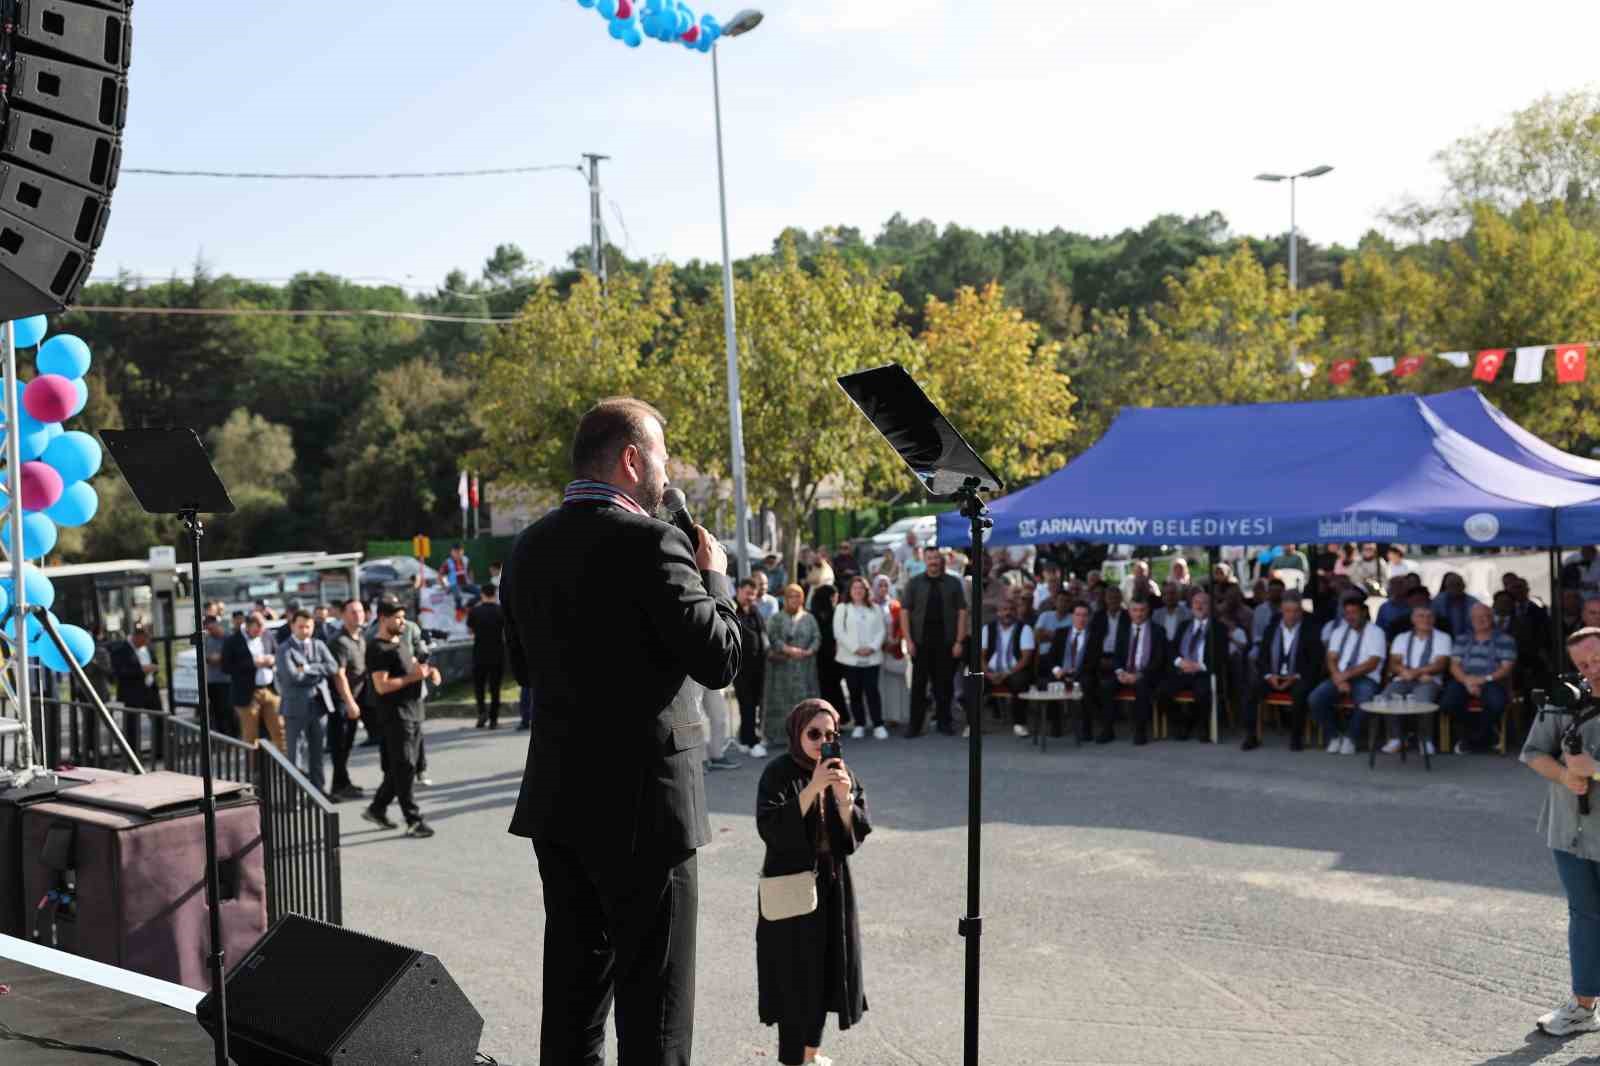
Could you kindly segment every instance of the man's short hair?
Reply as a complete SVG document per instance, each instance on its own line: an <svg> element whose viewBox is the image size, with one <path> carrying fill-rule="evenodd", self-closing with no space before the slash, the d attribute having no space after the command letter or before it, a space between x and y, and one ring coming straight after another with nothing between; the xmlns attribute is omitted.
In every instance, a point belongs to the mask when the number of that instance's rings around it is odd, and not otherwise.
<svg viewBox="0 0 1600 1066"><path fill-rule="evenodd" d="M344 601L338 606L341 613L349 608L353 603L358 605L362 602L357 598L351 598Z"/></svg>
<svg viewBox="0 0 1600 1066"><path fill-rule="evenodd" d="M1267 582L1269 589L1274 585L1282 589L1287 589L1286 583L1282 578L1273 577Z"/></svg>
<svg viewBox="0 0 1600 1066"><path fill-rule="evenodd" d="M403 613L404 607L398 600L390 598L386 598L379 603L377 613L382 617L390 617L399 613Z"/></svg>
<svg viewBox="0 0 1600 1066"><path fill-rule="evenodd" d="M754 576L747 576L739 581L738 588L744 588L759 589L759 583Z"/></svg>
<svg viewBox="0 0 1600 1066"><path fill-rule="evenodd" d="M246 617L246 624L252 624L265 625L265 619L262 613L258 611L253 611Z"/></svg>
<svg viewBox="0 0 1600 1066"><path fill-rule="evenodd" d="M632 397L611 397L602 400L583 415L575 433L572 448L572 466L574 473L581 477L597 478L605 474L627 446L632 445L644 449L648 442L648 424L652 419L664 428L666 422L664 416L652 405Z"/></svg>
<svg viewBox="0 0 1600 1066"><path fill-rule="evenodd" d="M314 617L311 612L302 608L294 611L290 618L291 624L302 620L313 621Z"/></svg>
<svg viewBox="0 0 1600 1066"><path fill-rule="evenodd" d="M498 594L498 587L493 583L487 583L480 589L480 594L483 598L490 599L496 599Z"/></svg>
<svg viewBox="0 0 1600 1066"><path fill-rule="evenodd" d="M1572 633L1566 640L1565 645L1569 648L1585 640L1593 638L1600 638L1600 628L1592 627L1583 627Z"/></svg>
<svg viewBox="0 0 1600 1066"><path fill-rule="evenodd" d="M239 620L247 619L247 613L241 610L237 610L231 613L232 619Z"/></svg>

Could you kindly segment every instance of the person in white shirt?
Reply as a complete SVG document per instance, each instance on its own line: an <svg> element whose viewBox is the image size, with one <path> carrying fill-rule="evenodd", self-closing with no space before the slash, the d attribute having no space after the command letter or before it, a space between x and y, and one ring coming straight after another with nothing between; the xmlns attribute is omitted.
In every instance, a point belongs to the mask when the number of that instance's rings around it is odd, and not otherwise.
<svg viewBox="0 0 1600 1066"><path fill-rule="evenodd" d="M1142 559L1136 559L1131 562L1128 576L1123 579L1120 586L1125 602L1131 602L1142 597L1138 594L1150 580L1150 572L1149 563Z"/></svg>
<svg viewBox="0 0 1600 1066"><path fill-rule="evenodd" d="M856 723L851 736L856 739L864 738L867 714L870 710L874 739L883 740L889 738L883 720L879 673L884 657L884 646L886 633L884 611L872 603L866 579L858 575L851 580L848 592L848 602L835 608L831 621L836 645L835 658L842 668L848 691L851 719Z"/></svg>
<svg viewBox="0 0 1600 1066"><path fill-rule="evenodd" d="M768 620L777 613L779 605L778 600L768 592L768 578L765 570L755 569L750 576L757 582L756 606L764 621Z"/></svg>
<svg viewBox="0 0 1600 1066"><path fill-rule="evenodd" d="M1037 612L1055 603L1057 597L1064 588L1059 566L1051 561L1043 565L1043 580L1033 589L1033 609Z"/></svg>
<svg viewBox="0 0 1600 1066"><path fill-rule="evenodd" d="M1391 680L1383 692L1383 698L1397 701L1408 696L1415 702L1436 703L1446 678L1453 647L1452 638L1435 627L1434 611L1429 607L1417 607L1411 613L1412 629L1396 637L1391 645L1389 657ZM1391 755L1401 749L1401 737L1391 737L1381 750ZM1436 753L1432 739L1423 741L1429 755Z"/></svg>
<svg viewBox="0 0 1600 1066"><path fill-rule="evenodd" d="M896 561L902 568L914 560L920 560L922 551L917 533L913 530L907 530L904 541L900 544L895 546L893 550Z"/></svg>
<svg viewBox="0 0 1600 1066"><path fill-rule="evenodd" d="M1058 632L1067 628L1071 623L1073 604L1066 590L1059 590L1048 600L1048 609L1038 614L1033 624L1039 658L1042 664L1043 660L1052 655L1056 638Z"/></svg>
<svg viewBox="0 0 1600 1066"><path fill-rule="evenodd" d="M1365 714L1360 705L1372 700L1376 694L1383 661L1387 650L1385 637L1381 629L1369 621L1365 603L1359 595L1353 595L1343 602L1344 619L1329 632L1325 643L1328 675L1312 692L1308 700L1309 708L1328 736L1327 752L1348 755L1354 754ZM1352 705L1351 715L1345 727L1340 727L1337 704L1341 697L1348 697Z"/></svg>
<svg viewBox="0 0 1600 1066"><path fill-rule="evenodd" d="M1007 595L998 605L996 618L982 628L985 679L991 690L1004 690L1012 694L1013 730L1017 737L1028 737L1025 709L1017 698L1032 683L1036 653L1036 639L1032 627L1019 620L1014 599Z"/></svg>
<svg viewBox="0 0 1600 1066"><path fill-rule="evenodd" d="M1162 591L1161 606L1152 612L1152 621L1163 629L1170 644L1176 640L1179 628L1192 617L1189 607L1183 601L1183 588L1177 581L1169 579L1164 585Z"/></svg>

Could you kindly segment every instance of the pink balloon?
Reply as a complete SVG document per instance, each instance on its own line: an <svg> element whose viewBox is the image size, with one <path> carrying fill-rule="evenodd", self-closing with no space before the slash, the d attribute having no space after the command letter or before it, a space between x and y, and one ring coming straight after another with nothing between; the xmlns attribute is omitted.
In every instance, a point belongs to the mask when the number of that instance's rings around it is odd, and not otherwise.
<svg viewBox="0 0 1600 1066"><path fill-rule="evenodd" d="M681 35L681 39L687 43L692 45L698 42L701 31L699 24L690 26L689 30Z"/></svg>
<svg viewBox="0 0 1600 1066"><path fill-rule="evenodd" d="M70 417L76 404L76 389L70 380L60 375L42 374L29 382L24 390L23 405L28 414L41 423L61 422Z"/></svg>
<svg viewBox="0 0 1600 1066"><path fill-rule="evenodd" d="M22 463L20 474L22 503L25 511L42 511L55 505L60 499L64 490L63 478L55 469L42 461L31 461Z"/></svg>
<svg viewBox="0 0 1600 1066"><path fill-rule="evenodd" d="M633 6L630 0L618 0L617 5L617 20L622 21L626 21L630 19L633 13Z"/></svg>

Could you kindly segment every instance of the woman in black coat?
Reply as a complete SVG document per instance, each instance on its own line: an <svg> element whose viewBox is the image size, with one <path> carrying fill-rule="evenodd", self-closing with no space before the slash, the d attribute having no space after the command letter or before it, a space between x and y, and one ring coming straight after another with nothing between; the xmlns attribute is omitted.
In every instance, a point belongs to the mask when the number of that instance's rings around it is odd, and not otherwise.
<svg viewBox="0 0 1600 1066"><path fill-rule="evenodd" d="M821 639L815 658L820 697L838 710L842 724L850 724L849 712L843 687L844 671L836 656L836 640L833 628L833 616L836 608L837 590L833 584L822 584L812 592L808 609L817 622Z"/></svg>
<svg viewBox="0 0 1600 1066"><path fill-rule="evenodd" d="M767 848L761 876L770 877L815 870L818 907L811 913L773 921L758 917L757 940L760 1021L779 1027L779 1062L785 1066L831 1066L831 1060L818 1055L827 1013L836 1012L841 1032L859 1021L867 1007L863 986L859 924L848 860L871 830L863 788L840 759L818 763L823 742L838 739L839 716L825 700L809 699L798 704L788 716L789 752L768 762L758 788L757 827Z"/></svg>

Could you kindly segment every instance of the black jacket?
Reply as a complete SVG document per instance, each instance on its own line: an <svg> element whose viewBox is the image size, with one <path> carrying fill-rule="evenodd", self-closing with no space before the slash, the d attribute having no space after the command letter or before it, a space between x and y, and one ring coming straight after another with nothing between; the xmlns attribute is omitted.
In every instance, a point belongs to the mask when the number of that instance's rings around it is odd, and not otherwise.
<svg viewBox="0 0 1600 1066"><path fill-rule="evenodd" d="M1320 629L1308 615L1301 620L1293 658L1294 662L1291 671L1299 676L1301 684L1308 687L1316 685L1321 679L1326 667L1325 651L1320 640ZM1265 677L1273 672L1281 624L1281 617L1272 622L1265 632L1260 646L1257 650L1255 664L1258 677Z"/></svg>
<svg viewBox="0 0 1600 1066"><path fill-rule="evenodd" d="M1150 647L1143 678L1151 682L1159 681L1170 669L1172 657L1175 653L1167 640L1164 627L1148 618L1144 624L1149 633ZM1131 651L1133 627L1127 611L1123 611L1123 617L1129 621L1127 625L1118 627L1118 638L1114 656L1102 659L1102 668L1107 669L1125 669ZM1091 648L1095 647L1094 642L1094 628L1091 623Z"/></svg>
<svg viewBox="0 0 1600 1066"><path fill-rule="evenodd" d="M586 850L602 859L637 854L678 857L710 840L702 771L705 738L696 683L712 689L725 688L737 674L741 657L741 632L727 577L698 571L688 538L675 527L604 502L565 504L520 533L504 570L502 584L509 661L517 681L539 693L522 786L510 833Z"/></svg>
<svg viewBox="0 0 1600 1066"><path fill-rule="evenodd" d="M1090 654L1089 661L1094 664L1096 672L1110 664L1105 662L1103 648L1108 633L1109 613L1103 610L1094 614L1089 625L1089 644ZM1116 634L1116 647L1121 649L1121 656L1114 659L1114 663L1119 666L1126 661L1126 641L1131 629L1131 619L1127 610L1123 609L1118 615Z"/></svg>
<svg viewBox="0 0 1600 1066"><path fill-rule="evenodd" d="M244 707L250 704L255 686L256 667L249 650L246 636L242 629L237 629L224 640L222 651L222 669L230 675L230 702L233 707ZM262 637L264 654L276 657L277 645L271 630L263 628Z"/></svg>
<svg viewBox="0 0 1600 1066"><path fill-rule="evenodd" d="M1206 650L1201 660L1205 666L1205 673L1216 673L1220 676L1226 674L1226 670L1218 670L1218 664L1225 663L1229 647L1225 629L1212 617L1208 616L1205 621L1206 631L1202 639ZM1174 639L1170 644L1167 666L1172 666L1172 660L1183 656L1184 649L1188 647L1191 632L1198 623L1199 619L1191 618L1180 623Z"/></svg>

